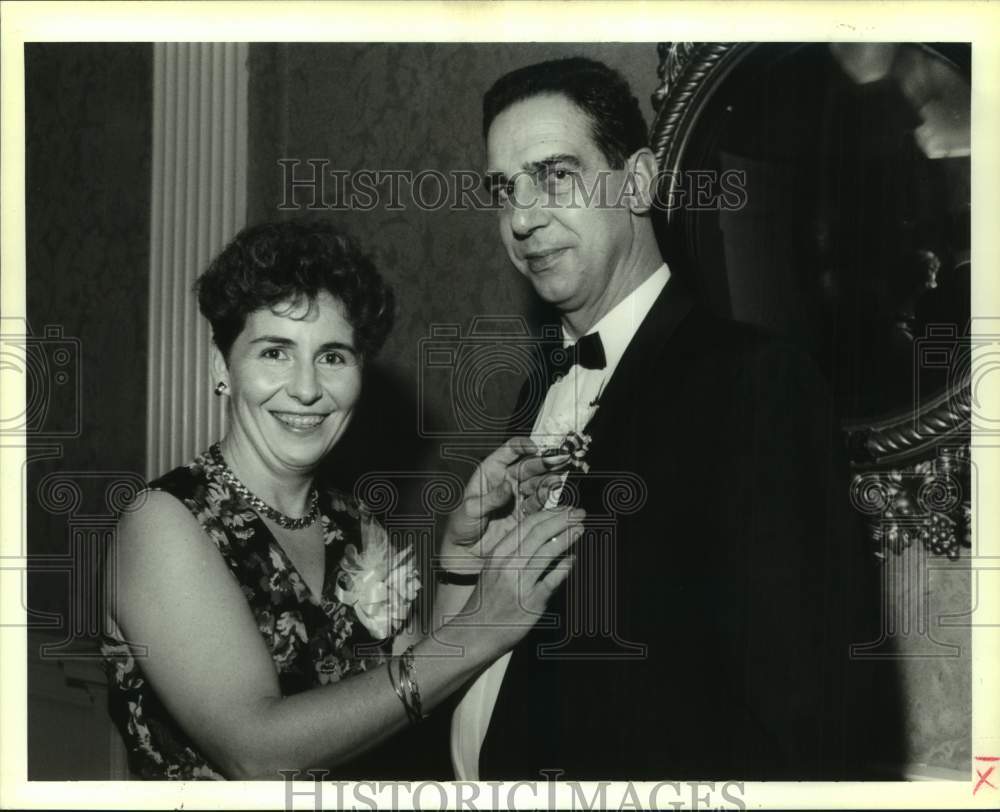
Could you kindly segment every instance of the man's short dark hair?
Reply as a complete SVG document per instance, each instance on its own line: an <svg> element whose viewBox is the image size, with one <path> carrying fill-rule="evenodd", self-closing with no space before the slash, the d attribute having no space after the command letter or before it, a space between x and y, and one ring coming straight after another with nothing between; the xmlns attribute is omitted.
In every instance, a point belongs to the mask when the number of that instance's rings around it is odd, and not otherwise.
<svg viewBox="0 0 1000 812"><path fill-rule="evenodd" d="M640 106L627 81L619 72L598 61L579 56L536 63L516 70L499 78L483 97L483 134L484 140L495 117L517 102L540 95L557 94L565 96L591 118L593 139L612 169L622 169L629 156L639 149L648 146L648 131Z"/></svg>

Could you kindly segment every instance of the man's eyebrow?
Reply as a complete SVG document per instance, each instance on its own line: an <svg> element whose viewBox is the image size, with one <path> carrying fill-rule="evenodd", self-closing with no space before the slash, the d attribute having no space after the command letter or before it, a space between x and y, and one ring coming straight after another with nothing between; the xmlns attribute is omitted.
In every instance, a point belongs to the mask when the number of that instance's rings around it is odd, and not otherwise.
<svg viewBox="0 0 1000 812"><path fill-rule="evenodd" d="M561 164L569 165L571 168L578 169L582 168L582 164L579 158L573 154L563 153L558 153L533 161L525 162L521 167L520 171L531 175L536 175L554 166ZM509 179L505 173L498 171L484 173L482 181L487 190L492 191L507 184Z"/></svg>
<svg viewBox="0 0 1000 812"><path fill-rule="evenodd" d="M574 168L579 168L583 165L577 156L570 154L561 153L548 156L537 161L529 162L522 165L522 169L527 172L537 173L539 171L558 164L567 164Z"/></svg>

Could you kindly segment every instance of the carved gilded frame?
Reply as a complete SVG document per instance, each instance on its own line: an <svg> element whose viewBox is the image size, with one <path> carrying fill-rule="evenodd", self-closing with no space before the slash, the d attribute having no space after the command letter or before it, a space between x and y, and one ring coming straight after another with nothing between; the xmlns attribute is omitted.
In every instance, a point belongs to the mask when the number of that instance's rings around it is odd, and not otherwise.
<svg viewBox="0 0 1000 812"><path fill-rule="evenodd" d="M918 539L933 552L956 560L960 548L971 545L971 516L969 490L969 436L972 414L970 391L971 368L953 369L948 388L930 399L919 400L913 408L878 419L844 421L842 428L852 467L856 472L851 494L855 507L869 517L872 538L879 546L878 556L886 547L898 550ZM728 42L710 43L675 42L658 44L660 84L652 97L655 116L651 130L651 145L667 188L660 190L660 200L672 200L690 136L713 93L757 44ZM668 208L663 216L669 224L676 213ZM916 521L896 521L916 516Z"/></svg>

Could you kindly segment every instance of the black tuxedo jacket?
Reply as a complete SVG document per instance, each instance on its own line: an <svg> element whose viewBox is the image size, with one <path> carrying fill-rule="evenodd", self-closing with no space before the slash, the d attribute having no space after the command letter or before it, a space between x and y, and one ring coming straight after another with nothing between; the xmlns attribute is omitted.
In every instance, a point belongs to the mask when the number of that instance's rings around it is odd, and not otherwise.
<svg viewBox="0 0 1000 812"><path fill-rule="evenodd" d="M515 649L489 727L481 758L481 778L536 779L552 769L567 779L725 778L730 779L821 779L853 774L853 754L844 729L850 714L845 687L854 572L861 554L844 525L848 503L847 479L838 462L839 440L824 381L805 355L746 326L710 317L672 278L639 329L605 390L591 425L590 474L569 477L569 497L588 510L587 532L577 544L575 569L551 601L550 612Z"/></svg>

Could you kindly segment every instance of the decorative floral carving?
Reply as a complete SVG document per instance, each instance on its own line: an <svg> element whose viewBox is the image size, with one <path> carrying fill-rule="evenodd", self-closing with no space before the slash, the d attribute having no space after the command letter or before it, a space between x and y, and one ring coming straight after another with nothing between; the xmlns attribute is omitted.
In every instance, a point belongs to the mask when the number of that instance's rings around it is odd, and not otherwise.
<svg viewBox="0 0 1000 812"><path fill-rule="evenodd" d="M971 548L972 530L972 516L969 496L971 473L968 445L941 450L935 459L923 461L902 468L858 474L852 482L852 500L856 508L868 515L869 536L875 547L875 555L883 559L889 551L900 554L917 540L934 555L945 556L951 561L959 560L961 548Z"/></svg>
<svg viewBox="0 0 1000 812"><path fill-rule="evenodd" d="M657 45L659 60L657 74L661 84L652 97L652 102L654 109L658 110L665 98L669 95L682 71L690 61L695 49L695 44L690 42L664 42Z"/></svg>

